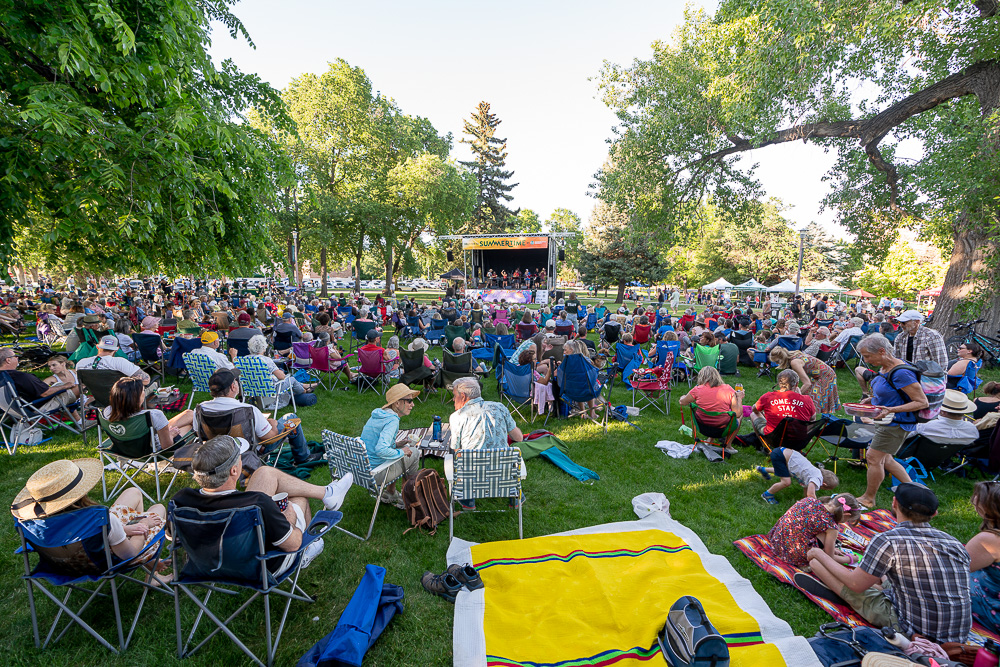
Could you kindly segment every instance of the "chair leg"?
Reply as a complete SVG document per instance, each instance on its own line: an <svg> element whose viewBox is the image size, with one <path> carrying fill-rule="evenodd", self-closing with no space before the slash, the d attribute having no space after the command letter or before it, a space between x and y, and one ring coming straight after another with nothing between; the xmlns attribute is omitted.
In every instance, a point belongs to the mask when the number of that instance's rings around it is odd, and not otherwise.
<svg viewBox="0 0 1000 667"><path fill-rule="evenodd" d="M454 494L454 485L453 483L449 499L450 497L449 508L449 545L453 538L454 505L455 501Z"/></svg>

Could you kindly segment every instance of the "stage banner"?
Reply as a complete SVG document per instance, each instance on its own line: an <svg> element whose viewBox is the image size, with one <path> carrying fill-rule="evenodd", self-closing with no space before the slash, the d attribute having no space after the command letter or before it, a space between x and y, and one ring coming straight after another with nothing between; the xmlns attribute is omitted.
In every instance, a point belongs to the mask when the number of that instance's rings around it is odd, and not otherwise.
<svg viewBox="0 0 1000 667"><path fill-rule="evenodd" d="M548 303L549 298L549 294L548 290L536 290L535 297L535 303L545 305Z"/></svg>
<svg viewBox="0 0 1000 667"><path fill-rule="evenodd" d="M548 247L548 237L544 236L536 237L511 236L507 237L463 238L462 243L463 250L524 249L544 249Z"/></svg>
<svg viewBox="0 0 1000 667"><path fill-rule="evenodd" d="M521 303L526 304L531 303L531 294L530 290L513 290L489 289L487 290L472 290L468 291L473 295L473 298L486 302L497 302L504 300L509 303Z"/></svg>

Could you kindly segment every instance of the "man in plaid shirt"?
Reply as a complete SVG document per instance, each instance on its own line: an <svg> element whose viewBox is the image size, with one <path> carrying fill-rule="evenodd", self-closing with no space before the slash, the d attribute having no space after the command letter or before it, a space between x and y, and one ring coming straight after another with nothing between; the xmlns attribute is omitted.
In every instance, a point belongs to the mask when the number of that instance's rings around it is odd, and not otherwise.
<svg viewBox="0 0 1000 667"><path fill-rule="evenodd" d="M794 583L805 591L838 604L847 604L876 627L892 627L909 635L918 633L936 642L965 642L972 626L969 574L970 558L963 544L949 534L931 527L928 522L937 512L938 500L930 489L916 483L903 483L897 487L892 507L899 524L893 529L873 537L858 568L850 569L838 563L821 548L813 548L808 552L809 564L818 579L804 573L796 573Z"/></svg>
<svg viewBox="0 0 1000 667"><path fill-rule="evenodd" d="M925 360L935 361L942 369L948 369L948 361L945 343L941 334L922 325L923 317L917 310L906 310L895 319L903 327L894 342L894 352L896 357L910 363Z"/></svg>

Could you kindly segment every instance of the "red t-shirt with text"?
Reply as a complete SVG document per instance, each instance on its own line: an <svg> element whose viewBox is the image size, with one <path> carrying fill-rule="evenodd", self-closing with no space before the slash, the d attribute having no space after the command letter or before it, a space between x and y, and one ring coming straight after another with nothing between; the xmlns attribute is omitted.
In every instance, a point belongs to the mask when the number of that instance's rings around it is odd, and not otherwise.
<svg viewBox="0 0 1000 667"><path fill-rule="evenodd" d="M773 391L767 393L760 397L754 407L759 412L763 414L766 419L765 434L770 433L784 417L790 417L806 421L811 421L815 412L814 403L810 396L791 391L785 392Z"/></svg>

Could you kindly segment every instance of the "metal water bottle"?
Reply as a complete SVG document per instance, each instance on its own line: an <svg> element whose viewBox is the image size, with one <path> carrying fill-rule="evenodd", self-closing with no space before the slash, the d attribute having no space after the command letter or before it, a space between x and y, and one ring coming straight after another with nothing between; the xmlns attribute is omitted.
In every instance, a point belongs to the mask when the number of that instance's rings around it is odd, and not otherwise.
<svg viewBox="0 0 1000 667"><path fill-rule="evenodd" d="M442 419L440 416L435 415L433 419L432 434L432 440L439 442L441 441Z"/></svg>

